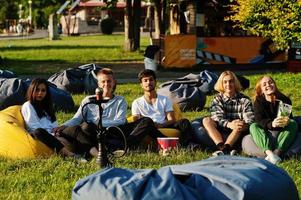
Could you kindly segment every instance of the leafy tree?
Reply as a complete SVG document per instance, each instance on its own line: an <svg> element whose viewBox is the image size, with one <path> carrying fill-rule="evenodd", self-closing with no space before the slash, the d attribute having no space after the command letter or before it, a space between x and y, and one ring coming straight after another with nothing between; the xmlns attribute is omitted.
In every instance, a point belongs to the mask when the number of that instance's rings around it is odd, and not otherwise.
<svg viewBox="0 0 301 200"><path fill-rule="evenodd" d="M48 16L52 13L56 12L59 8L65 1L66 0L32 0L32 6L33 24L37 27L41 28L42 27L47 27L48 25ZM29 14L29 7L28 0L18 0L14 1L10 0L0 0L0 23L4 23L6 19L19 19L19 4L23 4L23 18L26 18Z"/></svg>
<svg viewBox="0 0 301 200"><path fill-rule="evenodd" d="M6 19L16 19L18 16L18 3L13 1L5 0L0 0L0 24L3 26L5 26L5 23ZM0 27L3 28L5 27Z"/></svg>
<svg viewBox="0 0 301 200"><path fill-rule="evenodd" d="M252 34L265 37L270 38L276 43L278 49L287 49L291 43L297 41L301 41L301 5L300 1L296 0L236 0L238 4L232 7L235 14L230 18L239 23L238 26Z"/></svg>

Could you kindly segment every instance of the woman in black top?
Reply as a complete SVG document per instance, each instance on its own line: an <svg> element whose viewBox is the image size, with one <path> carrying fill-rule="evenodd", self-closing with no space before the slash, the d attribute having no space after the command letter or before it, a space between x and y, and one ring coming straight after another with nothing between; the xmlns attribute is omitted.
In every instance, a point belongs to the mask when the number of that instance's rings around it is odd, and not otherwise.
<svg viewBox="0 0 301 200"><path fill-rule="evenodd" d="M264 151L266 155L265 159L274 164L280 162L282 153L287 150L295 139L298 127L296 122L292 118L291 120L292 114L287 112L284 116L279 114L279 106L286 104L291 105L292 103L290 99L279 91L274 80L269 76L262 76L257 82L255 89L254 106L255 118L255 122L250 127L250 132L254 140L255 144L259 147ZM272 144L271 138L274 132L277 138L276 144Z"/></svg>

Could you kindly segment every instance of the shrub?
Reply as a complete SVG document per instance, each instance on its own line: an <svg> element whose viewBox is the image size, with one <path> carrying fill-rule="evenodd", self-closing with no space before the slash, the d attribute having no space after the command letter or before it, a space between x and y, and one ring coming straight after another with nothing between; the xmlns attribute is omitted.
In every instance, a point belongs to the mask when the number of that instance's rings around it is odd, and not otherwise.
<svg viewBox="0 0 301 200"><path fill-rule="evenodd" d="M112 33L114 29L115 23L113 19L111 18L106 18L100 21L102 22L100 24L102 33L107 34L112 34Z"/></svg>

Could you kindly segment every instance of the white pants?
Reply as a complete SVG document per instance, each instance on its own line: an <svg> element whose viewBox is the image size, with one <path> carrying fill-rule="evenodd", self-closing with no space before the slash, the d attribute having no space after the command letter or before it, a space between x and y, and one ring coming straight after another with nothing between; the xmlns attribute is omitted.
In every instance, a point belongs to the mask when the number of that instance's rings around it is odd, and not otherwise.
<svg viewBox="0 0 301 200"><path fill-rule="evenodd" d="M155 71L157 70L157 64L155 60L153 59L152 59L145 57L144 61L145 67L145 69L149 69Z"/></svg>

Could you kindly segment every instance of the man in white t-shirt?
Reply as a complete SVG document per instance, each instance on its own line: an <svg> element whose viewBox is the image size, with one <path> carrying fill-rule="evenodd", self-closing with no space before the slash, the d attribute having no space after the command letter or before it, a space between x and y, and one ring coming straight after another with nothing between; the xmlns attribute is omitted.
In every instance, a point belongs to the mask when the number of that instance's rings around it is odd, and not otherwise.
<svg viewBox="0 0 301 200"><path fill-rule="evenodd" d="M140 71L138 76L141 86L144 91L144 95L134 100L132 104L132 113L134 120L138 120L142 117L147 117L151 118L154 122L157 128L174 128L180 130L181 134L179 139L181 146L188 146L191 142L192 138L191 137L192 130L191 125L188 119L183 119L176 121L173 109L173 105L170 99L167 97L157 94L155 87L156 87L156 75L154 71L147 69Z"/></svg>

